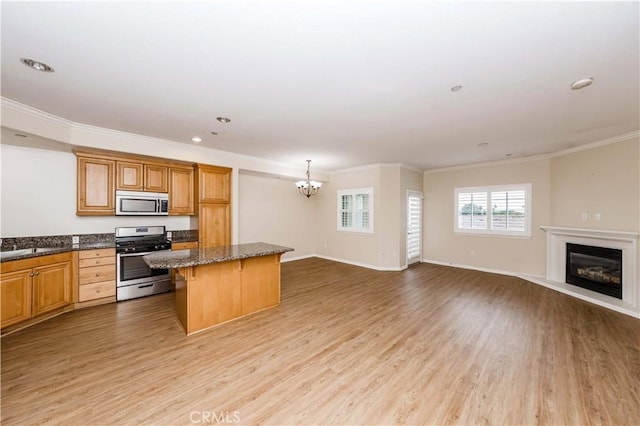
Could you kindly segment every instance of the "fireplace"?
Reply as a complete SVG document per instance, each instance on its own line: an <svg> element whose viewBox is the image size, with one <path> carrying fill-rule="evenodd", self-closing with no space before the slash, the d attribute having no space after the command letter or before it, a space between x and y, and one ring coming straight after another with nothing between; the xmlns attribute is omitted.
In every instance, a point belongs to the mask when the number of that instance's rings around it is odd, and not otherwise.
<svg viewBox="0 0 640 426"><path fill-rule="evenodd" d="M575 285L610 296L622 299L622 250L616 249L583 245L570 243L566 243L566 283Z"/></svg>

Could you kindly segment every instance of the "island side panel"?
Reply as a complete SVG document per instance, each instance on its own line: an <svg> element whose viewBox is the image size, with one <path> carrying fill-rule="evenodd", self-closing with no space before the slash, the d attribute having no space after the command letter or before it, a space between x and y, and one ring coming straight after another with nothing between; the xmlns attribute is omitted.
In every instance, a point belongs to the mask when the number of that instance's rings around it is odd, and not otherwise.
<svg viewBox="0 0 640 426"><path fill-rule="evenodd" d="M237 260L227 262L215 263L191 267L187 279L187 335L196 332L241 316L241 262Z"/></svg>
<svg viewBox="0 0 640 426"><path fill-rule="evenodd" d="M244 259L242 261L242 315L245 315L276 306L280 303L280 260L281 254L270 255Z"/></svg>
<svg viewBox="0 0 640 426"><path fill-rule="evenodd" d="M187 298L187 285L186 278L190 273L191 268L179 268L175 275L175 290L176 312L177 316L185 331L188 333Z"/></svg>

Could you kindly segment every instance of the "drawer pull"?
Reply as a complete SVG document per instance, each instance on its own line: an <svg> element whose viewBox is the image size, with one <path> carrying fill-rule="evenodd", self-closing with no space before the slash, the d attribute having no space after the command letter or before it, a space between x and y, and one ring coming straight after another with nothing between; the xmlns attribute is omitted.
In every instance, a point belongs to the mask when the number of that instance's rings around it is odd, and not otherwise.
<svg viewBox="0 0 640 426"><path fill-rule="evenodd" d="M95 274L97 278L98 277L100 276L100 275L99 271L98 273Z"/></svg>
<svg viewBox="0 0 640 426"><path fill-rule="evenodd" d="M96 293L100 293L101 290L100 289L96 289Z"/></svg>
<svg viewBox="0 0 640 426"><path fill-rule="evenodd" d="M100 264L100 260L96 260L95 264L96 262L96 264Z"/></svg>

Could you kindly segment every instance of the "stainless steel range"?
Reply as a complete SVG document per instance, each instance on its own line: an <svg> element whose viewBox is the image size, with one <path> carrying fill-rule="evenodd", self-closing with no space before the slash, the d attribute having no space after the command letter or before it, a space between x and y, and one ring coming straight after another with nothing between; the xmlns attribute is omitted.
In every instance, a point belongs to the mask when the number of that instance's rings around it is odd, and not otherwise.
<svg viewBox="0 0 640 426"><path fill-rule="evenodd" d="M119 227L115 229L117 288L117 301L121 301L171 291L170 269L150 269L142 257L147 254L164 250L171 250L171 241L166 239L164 226L143 226L139 227Z"/></svg>

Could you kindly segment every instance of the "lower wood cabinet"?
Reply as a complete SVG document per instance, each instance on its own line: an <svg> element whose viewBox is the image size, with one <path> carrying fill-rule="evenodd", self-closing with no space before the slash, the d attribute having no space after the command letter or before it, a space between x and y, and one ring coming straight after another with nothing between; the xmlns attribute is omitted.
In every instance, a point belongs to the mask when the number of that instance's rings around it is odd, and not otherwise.
<svg viewBox="0 0 640 426"><path fill-rule="evenodd" d="M3 328L26 320L31 318L32 314L32 270L20 271L10 273L3 273L1 280L1 325Z"/></svg>
<svg viewBox="0 0 640 426"><path fill-rule="evenodd" d="M72 303L72 268L71 253L64 253L55 255L45 256L2 263L2 273L0 277L1 308L0 319L0 327L4 328L59 309L64 308Z"/></svg>
<svg viewBox="0 0 640 426"><path fill-rule="evenodd" d="M187 334L189 335L224 322L272 307L277 306L280 302L280 254L262 256L183 268L179 268L175 283L176 289L175 295L177 315Z"/></svg>
<svg viewBox="0 0 640 426"><path fill-rule="evenodd" d="M110 248L106 249L86 250L78 252L78 303L93 301L92 304L107 303L115 301L116 291L116 264L115 249Z"/></svg>

